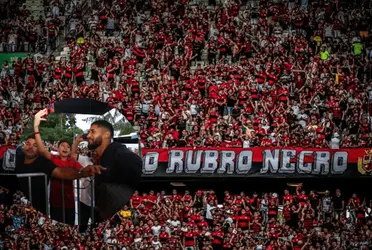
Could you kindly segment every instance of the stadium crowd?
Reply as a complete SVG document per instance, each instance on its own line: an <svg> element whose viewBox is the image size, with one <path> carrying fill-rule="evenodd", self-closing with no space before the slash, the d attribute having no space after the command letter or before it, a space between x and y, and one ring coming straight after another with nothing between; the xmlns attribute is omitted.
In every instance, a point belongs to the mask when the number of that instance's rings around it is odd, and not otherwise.
<svg viewBox="0 0 372 250"><path fill-rule="evenodd" d="M98 3L81 19L73 18L67 22L69 55L60 57L36 55L13 63L14 71L10 69L10 62L3 63L1 78L2 117L1 122L3 137L12 141L20 134L24 126L39 109L59 100L74 97L88 97L108 102L123 112L127 119L140 129L139 134L144 147L159 148L184 147L251 147L258 146L345 147L367 147L371 145L371 117L370 102L372 98L371 30L371 1L279 1L239 1L231 0L220 2L210 1L208 7L204 1L127 1L111 0Z"/></svg>
<svg viewBox="0 0 372 250"><path fill-rule="evenodd" d="M247 195L243 192L237 195L225 192L223 199L218 199L214 191L198 190L193 194L188 191L180 195L175 189L170 195L163 192L135 193L130 202L130 206L126 206L108 221L90 228L84 233L79 233L78 226L72 227L57 222L34 210L20 192L14 194L12 203L4 204L8 190L0 188L0 196L2 203L0 207L0 249L77 249L184 249L250 249L255 250L266 249L270 250L281 249L305 250L310 249L370 249L372 245L372 236L371 203L354 193L351 197L344 196L338 188L333 194L328 191L321 195L313 191L305 192L300 184L292 194L287 188L281 196L276 193L252 194Z"/></svg>
<svg viewBox="0 0 372 250"><path fill-rule="evenodd" d="M15 1L15 5L1 7L1 49L6 52L25 51L31 52L26 59L2 63L0 78L0 145L16 145L25 126L39 110L60 100L74 97L95 99L107 102L121 111L129 122L138 128L143 147L154 148L193 147L229 147L282 146L347 148L372 146L371 118L372 84L372 59L371 20L372 2L367 0L346 1L340 0L277 0L263 1L241 0L192 0L164 1L104 0L93 4L87 15L78 4L72 16L64 20L60 19L64 5L51 0L48 16L35 21L21 1ZM313 191L304 191L300 185L294 192L233 194L226 191L223 199L218 199L213 191L201 190L179 194L175 190L169 195L164 192L135 193L129 206L122 209L110 220L95 226L81 235L78 227L72 227L53 221L35 210L19 192L10 197L6 189L0 187L0 249L126 249L230 249L285 250L371 249L371 201L355 194L345 198L338 189L333 193L318 194ZM60 49L57 42L65 33L69 56L58 56L48 53ZM46 145L52 150L56 145ZM69 32L61 32L66 26Z"/></svg>

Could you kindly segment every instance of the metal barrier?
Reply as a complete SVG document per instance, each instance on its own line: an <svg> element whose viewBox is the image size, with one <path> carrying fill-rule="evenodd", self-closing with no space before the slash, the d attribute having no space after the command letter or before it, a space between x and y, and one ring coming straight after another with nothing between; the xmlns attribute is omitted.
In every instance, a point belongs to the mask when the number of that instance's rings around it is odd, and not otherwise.
<svg viewBox="0 0 372 250"><path fill-rule="evenodd" d="M38 173L18 174L14 174L0 173L1 176L17 176L17 178L28 178L28 199L32 205L32 177L44 177L44 184L46 201L45 203L46 209L45 209L47 217L50 217L50 206L48 197L49 197L47 176L43 173ZM91 224L94 224L95 200L95 191L94 187L95 183L94 178L90 177L91 199ZM86 188L80 188L80 179L76 179L76 189L74 185L74 201L75 199L75 191L77 196L77 201L76 199L78 210L76 214L78 219L78 225L80 225L80 191ZM62 200L62 218L63 218L62 222L65 223L66 219L65 210L65 199L64 184L64 180L62 180L62 192L61 196Z"/></svg>

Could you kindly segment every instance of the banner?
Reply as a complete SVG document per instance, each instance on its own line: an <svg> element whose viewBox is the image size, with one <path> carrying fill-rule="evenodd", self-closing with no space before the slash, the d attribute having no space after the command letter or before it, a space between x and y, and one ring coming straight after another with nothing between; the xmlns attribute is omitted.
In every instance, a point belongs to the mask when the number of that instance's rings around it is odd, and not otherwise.
<svg viewBox="0 0 372 250"><path fill-rule="evenodd" d="M273 177L277 178L284 177L293 177L297 178L306 177L345 176L350 177L367 176L372 174L372 149L361 148L355 149L340 149L336 150L332 149L308 148L199 148L143 149L143 176L148 177L170 177L174 176L195 177Z"/></svg>

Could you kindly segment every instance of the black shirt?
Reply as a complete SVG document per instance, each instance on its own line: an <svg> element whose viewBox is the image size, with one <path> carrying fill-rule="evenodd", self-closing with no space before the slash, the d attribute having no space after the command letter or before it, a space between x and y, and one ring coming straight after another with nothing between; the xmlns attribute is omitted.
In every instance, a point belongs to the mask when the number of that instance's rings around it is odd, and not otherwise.
<svg viewBox="0 0 372 250"><path fill-rule="evenodd" d="M113 215L115 213L128 203L140 181L142 172L142 161L139 156L128 149L123 145L117 142L113 142L106 148L101 157L98 164L107 169L108 170L103 171L101 175L95 177L95 196L96 210ZM103 218L97 218L98 223Z"/></svg>
<svg viewBox="0 0 372 250"><path fill-rule="evenodd" d="M342 201L344 201L344 198L341 196L337 197L339 196L334 196L333 201L334 205L334 209L337 210L343 209L342 208Z"/></svg>
<svg viewBox="0 0 372 250"><path fill-rule="evenodd" d="M41 176L36 177L31 177L31 188L32 202L30 199L29 195L28 178L26 177L18 178L21 190L27 198L31 201L34 208L41 212L45 214L46 212L46 204L47 200L45 186L45 177ZM57 166L52 162L48 160L42 156L38 156L34 162L30 164L24 164L25 156L23 152L19 149L17 149L16 161L15 174L41 173L47 175L47 184L49 184L49 180L54 170Z"/></svg>
<svg viewBox="0 0 372 250"><path fill-rule="evenodd" d="M98 70L94 69L91 69L91 79L95 81L98 81L99 79L98 74L99 76L99 74Z"/></svg>

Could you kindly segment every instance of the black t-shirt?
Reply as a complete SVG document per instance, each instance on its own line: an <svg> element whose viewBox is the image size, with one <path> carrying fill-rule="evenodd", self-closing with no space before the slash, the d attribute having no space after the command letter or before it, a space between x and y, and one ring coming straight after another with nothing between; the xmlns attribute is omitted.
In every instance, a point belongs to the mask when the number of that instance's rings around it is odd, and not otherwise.
<svg viewBox="0 0 372 250"><path fill-rule="evenodd" d="M112 215L128 203L140 181L142 172L142 160L138 155L132 152L123 145L117 142L112 142L105 150L99 161L99 165L108 169L103 171L101 175L95 177L95 191L96 209ZM96 221L100 222L102 219L97 216Z"/></svg>
<svg viewBox="0 0 372 250"><path fill-rule="evenodd" d="M45 187L45 177L43 176L31 177L31 189L32 201L30 200L29 193L30 191L28 186L29 182L27 177L18 178L21 190L27 198L31 201L33 206L39 211L46 214L46 209L47 199ZM21 150L18 150L16 158L16 162L15 173L18 174L43 173L47 176L47 185L49 184L49 180L54 170L57 166L51 161L41 156L38 157L33 163L29 164L24 164L25 157L23 152L18 152Z"/></svg>
<svg viewBox="0 0 372 250"><path fill-rule="evenodd" d="M98 70L94 69L91 69L91 79L95 81L98 81L99 79L98 74L99 76L99 74Z"/></svg>
<svg viewBox="0 0 372 250"><path fill-rule="evenodd" d="M230 96L228 96L227 101L227 106L229 107L233 107L236 102L236 99L232 99L234 98Z"/></svg>
<svg viewBox="0 0 372 250"><path fill-rule="evenodd" d="M334 196L333 201L334 205L334 209L336 210L340 210L342 207L342 201L344 201L344 198L342 196L336 197L338 196Z"/></svg>

